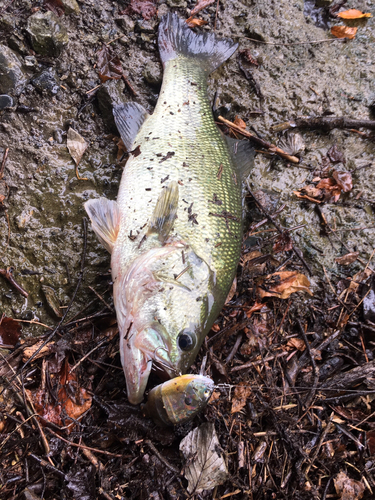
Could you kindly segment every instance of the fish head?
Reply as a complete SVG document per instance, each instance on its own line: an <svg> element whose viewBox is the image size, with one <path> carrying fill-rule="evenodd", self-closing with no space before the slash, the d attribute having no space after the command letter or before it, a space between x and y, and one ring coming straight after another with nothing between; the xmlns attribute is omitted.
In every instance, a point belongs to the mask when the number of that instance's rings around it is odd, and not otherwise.
<svg viewBox="0 0 375 500"><path fill-rule="evenodd" d="M196 254L193 249L181 242L151 249L137 257L123 276L118 276L114 283L114 298L120 334L120 350L127 386L128 400L135 405L142 401L151 369L156 370L162 377L173 378L186 372L194 361L203 340L213 320L214 290L214 274L207 263Z"/></svg>

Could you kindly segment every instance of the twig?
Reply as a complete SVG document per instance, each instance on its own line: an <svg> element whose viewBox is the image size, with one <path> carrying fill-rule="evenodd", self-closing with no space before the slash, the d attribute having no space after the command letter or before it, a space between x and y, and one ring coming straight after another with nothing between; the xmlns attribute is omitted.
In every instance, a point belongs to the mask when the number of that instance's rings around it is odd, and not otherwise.
<svg viewBox="0 0 375 500"><path fill-rule="evenodd" d="M240 333L237 337L237 338L233 347L231 351L225 360L225 364L228 364L233 358L237 352L240 345L243 337L242 333Z"/></svg>
<svg viewBox="0 0 375 500"><path fill-rule="evenodd" d="M234 367L231 370L231 372L235 372L238 371L258 365L259 365L266 362L274 360L276 358L284 357L288 355L290 353L286 352L284 352L277 354L268 356L263 359L255 361L250 361L240 366Z"/></svg>
<svg viewBox="0 0 375 500"><path fill-rule="evenodd" d="M283 43L281 42L269 42L261 40L251 38L247 37L241 37L254 42L261 43L269 45L282 46L296 45L315 44L329 42L343 42L343 39L334 38L330 39L324 39L312 41L298 42Z"/></svg>
<svg viewBox="0 0 375 500"><path fill-rule="evenodd" d="M174 466L168 462L166 458L162 456L150 440L146 440L145 442L151 449L159 459L161 461L172 471L179 475L180 473L179 469Z"/></svg>
<svg viewBox="0 0 375 500"><path fill-rule="evenodd" d="M9 148L10 147L6 148L6 149L4 153L2 162L0 168L0 181L3 177L3 175L6 162L8 156Z"/></svg>
<svg viewBox="0 0 375 500"><path fill-rule="evenodd" d="M315 396L317 388L319 377L317 368L314 356L313 356L311 351L309 342L306 335L305 331L299 319L297 322L302 336L305 343L308 354L310 358L313 371L313 383L309 393L305 400L304 406L308 410Z"/></svg>
<svg viewBox="0 0 375 500"><path fill-rule="evenodd" d="M13 267L9 267L5 270L6 269L0 269L0 275L1 275L8 280L11 285L22 295L26 298L27 298L29 294L28 293L22 286L17 283L13 276L13 272L14 268Z"/></svg>
<svg viewBox="0 0 375 500"><path fill-rule="evenodd" d="M320 438L314 453L312 457L311 458L310 463L307 467L305 471L305 472L306 477L311 467L314 463L317 457L321 447L327 435L330 431L332 425L332 421L334 414L334 412L332 412L326 426L323 431Z"/></svg>
<svg viewBox="0 0 375 500"><path fill-rule="evenodd" d="M299 159L297 157L289 155L284 151L276 146L263 140L240 127L233 123L220 116L219 115L218 120L242 135L250 139L271 151L293 163L299 163Z"/></svg>
<svg viewBox="0 0 375 500"><path fill-rule="evenodd" d="M277 129L278 131L280 126L285 130L296 127L301 128L306 128L311 130L316 129L320 129L325 131L329 131L335 128L357 128L361 127L375 130L375 120L362 120L352 119L345 116L341 117L334 117L322 116L320 117L315 117L311 118L307 117L300 117L273 127L273 130Z"/></svg>
<svg viewBox="0 0 375 500"><path fill-rule="evenodd" d="M90 351L86 354L70 369L69 373L71 373L88 357L96 350L108 341L107 337L100 342Z"/></svg>
<svg viewBox="0 0 375 500"><path fill-rule="evenodd" d="M282 229L279 225L272 217L259 201L257 199L253 193L250 188L249 182L250 181L246 180L247 188L250 194L256 203L258 207L267 218L276 228L280 234L283 234L285 230ZM294 245L294 243L292 243L292 249L295 254L299 259L310 275L312 275L312 273L308 265L302 256L297 250Z"/></svg>
<svg viewBox="0 0 375 500"><path fill-rule="evenodd" d="M115 312L114 310L104 299L95 289L90 286L87 287L101 300L110 311L114 313Z"/></svg>
<svg viewBox="0 0 375 500"><path fill-rule="evenodd" d="M47 428L47 430L59 439L63 441L71 446L87 450L98 453L105 454L105 455L120 458L124 458L122 454L117 454L95 448L89 447L81 444L77 444L70 441L64 438L60 435L49 428Z"/></svg>

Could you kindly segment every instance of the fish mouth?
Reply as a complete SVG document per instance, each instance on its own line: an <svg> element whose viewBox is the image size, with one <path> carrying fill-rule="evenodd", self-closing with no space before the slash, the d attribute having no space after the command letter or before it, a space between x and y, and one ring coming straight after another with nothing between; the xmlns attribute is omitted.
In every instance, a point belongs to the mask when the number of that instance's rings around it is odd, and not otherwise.
<svg viewBox="0 0 375 500"><path fill-rule="evenodd" d="M176 370L170 358L168 346L160 331L159 325L152 325L138 330L132 323L125 331L124 335L120 330L120 353L126 381L128 401L132 404L138 404L142 401L150 373L153 367L161 376L165 375L167 379L176 376Z"/></svg>

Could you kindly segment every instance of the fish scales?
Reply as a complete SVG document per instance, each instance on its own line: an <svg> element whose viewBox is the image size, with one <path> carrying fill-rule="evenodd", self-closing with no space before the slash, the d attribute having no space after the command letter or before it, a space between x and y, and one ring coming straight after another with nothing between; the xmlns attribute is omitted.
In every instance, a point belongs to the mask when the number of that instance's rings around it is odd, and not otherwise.
<svg viewBox="0 0 375 500"><path fill-rule="evenodd" d="M126 380L128 399L133 404L141 403L151 368L171 378L186 372L193 362L205 337L223 305L235 274L240 255L242 228L241 173L225 140L215 124L207 94L207 76L231 56L237 47L231 40L218 39L213 33L194 34L176 14L169 14L163 18L159 27L159 47L164 69L163 82L157 105L151 117L137 102L114 106L115 121L130 155L123 172L117 202L101 198L86 202L85 206L98 238L112 254L111 264L114 287L114 300L120 336L120 352Z"/></svg>
<svg viewBox="0 0 375 500"><path fill-rule="evenodd" d="M151 216L162 186L173 180L179 182L179 204L174 229L200 254L204 255L217 276L218 291L225 295L229 284L233 281L233 263L238 261L241 242L242 226L240 180L236 179L236 169L230 156L226 142L215 124L206 90L206 73L193 62L181 57L181 60L168 62L164 74L163 84L155 110L142 127L134 144L134 149L140 146L140 155L129 158L124 171L117 202L125 218L119 236L123 241L122 265L127 266L137 252L143 228ZM132 241L128 238L131 230L133 235L140 231L136 240ZM235 220L219 216L224 212L231 214ZM170 158L160 161L171 152L175 153ZM223 204L214 204L214 197ZM196 214L196 218L188 218L192 214ZM167 176L168 180L160 184ZM190 215L188 210L192 203Z"/></svg>

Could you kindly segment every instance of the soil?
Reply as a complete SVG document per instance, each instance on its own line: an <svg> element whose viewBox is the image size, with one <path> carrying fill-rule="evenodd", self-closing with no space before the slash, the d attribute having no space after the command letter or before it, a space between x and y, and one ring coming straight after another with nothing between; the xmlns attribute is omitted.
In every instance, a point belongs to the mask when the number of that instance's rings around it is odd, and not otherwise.
<svg viewBox="0 0 375 500"><path fill-rule="evenodd" d="M157 4L157 15L146 20L124 1L80 0L76 12L70 1L3 0L0 4L0 44L12 48L22 70L14 87L0 93L9 95L10 105L0 111L0 268L14 268L11 279L0 276L0 317L14 318L22 327L22 336L13 349L0 349L1 394L0 398L0 499L57 499L188 498L185 463L178 450L181 439L203 422L214 422L229 474L225 483L210 491L193 494L197 498L319 498L374 498L374 361L375 309L371 260L374 247L375 172L373 167L374 137L368 129L280 130L277 126L301 116L327 116L374 120L375 94L374 38L373 19L355 22L359 29L354 40L334 40L328 28L345 22L328 14L329 2L322 7L310 1L232 0L212 4L197 16L209 23L204 28L239 41L239 51L210 77L208 90L216 115L233 121L238 114L249 130L275 145L301 143L299 164L289 162L268 151L258 152L248 185L261 206L247 193L247 222L235 293L216 322L190 372L198 373L205 358L205 371L218 386L207 409L187 425L161 430L127 402L111 295L110 258L85 221L84 201L100 195L115 199L125 161L117 146L117 133L110 110L110 102L136 100L152 113L163 77L156 37L159 18L171 10L187 19L195 2L171 0ZM44 53L37 52L28 28L31 16L48 12L47 5L72 5L57 21L69 41ZM250 308L259 303L259 286L272 290L273 284L263 277L279 271L296 271L309 277L313 296L298 292L283 300L275 296L263 300L263 308L253 313ZM320 203L298 198L293 192L331 176L334 170L352 173L353 187L335 202L326 199ZM97 72L97 53L106 43L120 59L125 78L102 82ZM66 145L69 126L75 129L89 145L77 169ZM262 210L273 217L286 238L292 236L294 248L276 253L274 245L278 232ZM72 428L72 411L59 401L62 385L73 408L91 402ZM354 0L341 9L371 10L372 1ZM25 350L47 339L49 345L32 360ZM335 258L358 251L357 259L344 267ZM31 417L49 407L54 418ZM340 489L337 478L340 471L346 474L346 484ZM258 64L249 63L242 51L249 51ZM29 294L26 299L12 283L12 279ZM334 146L340 153L338 162L330 150ZM359 285L347 290L354 275ZM67 372L78 363L72 376ZM149 387L160 382L154 377Z"/></svg>

